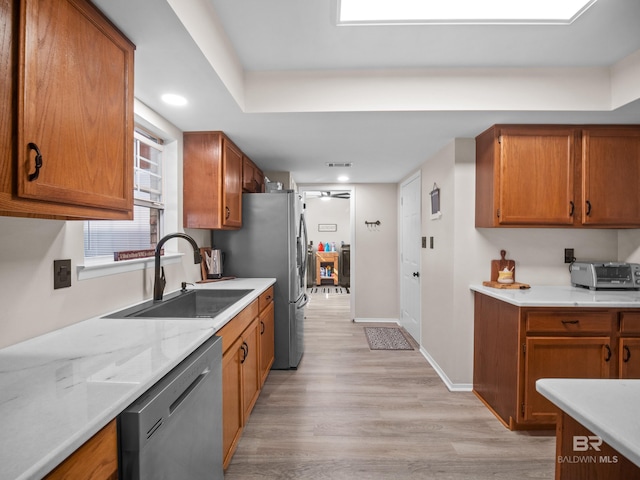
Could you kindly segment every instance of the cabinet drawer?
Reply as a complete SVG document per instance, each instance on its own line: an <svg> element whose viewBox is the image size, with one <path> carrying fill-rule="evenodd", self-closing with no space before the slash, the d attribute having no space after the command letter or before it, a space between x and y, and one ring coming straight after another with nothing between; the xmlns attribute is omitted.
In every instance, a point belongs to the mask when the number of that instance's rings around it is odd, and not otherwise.
<svg viewBox="0 0 640 480"><path fill-rule="evenodd" d="M574 334L578 333L603 333L608 334L611 329L611 314L608 312L584 312L575 311L571 312L531 312L526 315L526 325L527 333L535 332L542 333L570 333Z"/></svg>
<svg viewBox="0 0 640 480"><path fill-rule="evenodd" d="M239 338L247 327L258 315L258 300L256 299L231 320L216 333L216 335L222 337L222 348L223 354L233 345L237 338Z"/></svg>
<svg viewBox="0 0 640 480"><path fill-rule="evenodd" d="M267 290L260 295L258 300L259 312L261 312L273 301L274 295L274 287L270 286Z"/></svg>
<svg viewBox="0 0 640 480"><path fill-rule="evenodd" d="M621 312L620 317L620 332L630 334L640 334L640 312Z"/></svg>

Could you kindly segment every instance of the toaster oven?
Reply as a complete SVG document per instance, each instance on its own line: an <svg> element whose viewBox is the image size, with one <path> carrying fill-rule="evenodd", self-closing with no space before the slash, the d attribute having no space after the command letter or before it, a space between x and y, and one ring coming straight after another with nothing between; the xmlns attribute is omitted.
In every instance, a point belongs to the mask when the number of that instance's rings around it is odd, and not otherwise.
<svg viewBox="0 0 640 480"><path fill-rule="evenodd" d="M640 264L631 263L609 262L573 262L570 267L571 278L571 282L573 286L588 288L592 290L607 289L629 290L630 289L640 289Z"/></svg>

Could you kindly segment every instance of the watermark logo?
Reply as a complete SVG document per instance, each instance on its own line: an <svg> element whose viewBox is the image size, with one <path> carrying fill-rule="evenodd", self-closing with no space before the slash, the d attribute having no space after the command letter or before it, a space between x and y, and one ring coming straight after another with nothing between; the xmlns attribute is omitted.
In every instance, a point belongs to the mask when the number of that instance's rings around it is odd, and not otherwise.
<svg viewBox="0 0 640 480"><path fill-rule="evenodd" d="M573 452L583 452L591 450L599 452L603 441L599 436L587 436L573 435Z"/></svg>
<svg viewBox="0 0 640 480"><path fill-rule="evenodd" d="M594 452L601 452L601 448L603 441L601 437L594 435L586 436L578 435L574 435L572 442L573 452L579 452L583 454L568 456L558 456L557 461L559 463L568 463L572 464L581 463L601 463L616 464L619 460L617 455L598 455ZM589 452L589 455L584 454L584 452Z"/></svg>

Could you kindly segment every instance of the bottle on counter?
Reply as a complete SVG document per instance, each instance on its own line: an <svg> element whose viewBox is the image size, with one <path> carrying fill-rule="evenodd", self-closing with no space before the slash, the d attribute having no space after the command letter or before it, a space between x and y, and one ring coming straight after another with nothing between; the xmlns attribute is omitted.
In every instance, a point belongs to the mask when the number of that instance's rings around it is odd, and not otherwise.
<svg viewBox="0 0 640 480"><path fill-rule="evenodd" d="M324 250L324 244L321 242L319 242L318 246L318 250L319 252L323 252Z"/></svg>

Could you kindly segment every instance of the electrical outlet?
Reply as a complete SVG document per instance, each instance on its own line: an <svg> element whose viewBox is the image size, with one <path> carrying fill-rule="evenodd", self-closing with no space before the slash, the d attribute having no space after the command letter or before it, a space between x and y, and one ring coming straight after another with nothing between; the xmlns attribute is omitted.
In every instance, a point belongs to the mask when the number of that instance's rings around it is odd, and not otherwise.
<svg viewBox="0 0 640 480"><path fill-rule="evenodd" d="M54 289L66 288L71 286L71 259L66 259L64 260L54 260Z"/></svg>
<svg viewBox="0 0 640 480"><path fill-rule="evenodd" d="M427 237L423 236L422 238L421 236L422 242L422 248L425 249L427 248Z"/></svg>
<svg viewBox="0 0 640 480"><path fill-rule="evenodd" d="M571 263L576 260L575 259L574 254L574 249L572 248L565 248L564 253L564 263Z"/></svg>

